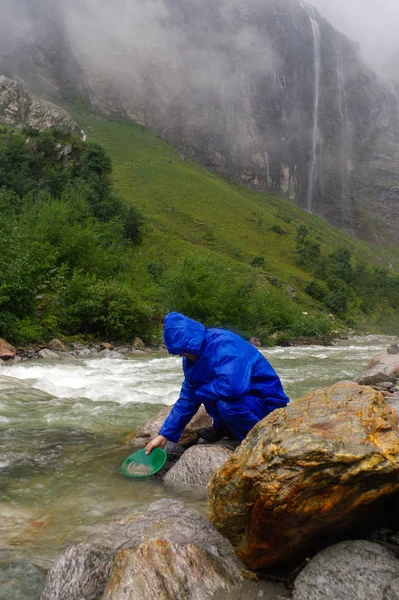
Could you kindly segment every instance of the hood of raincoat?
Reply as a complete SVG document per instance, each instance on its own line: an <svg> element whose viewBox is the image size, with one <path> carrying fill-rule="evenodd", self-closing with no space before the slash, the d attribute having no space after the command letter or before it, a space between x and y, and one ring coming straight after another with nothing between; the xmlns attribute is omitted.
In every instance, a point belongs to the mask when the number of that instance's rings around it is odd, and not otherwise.
<svg viewBox="0 0 399 600"><path fill-rule="evenodd" d="M169 353L175 355L187 352L199 356L202 352L206 336L206 328L202 324L187 317L179 313L173 312L167 315L164 320L164 341Z"/></svg>

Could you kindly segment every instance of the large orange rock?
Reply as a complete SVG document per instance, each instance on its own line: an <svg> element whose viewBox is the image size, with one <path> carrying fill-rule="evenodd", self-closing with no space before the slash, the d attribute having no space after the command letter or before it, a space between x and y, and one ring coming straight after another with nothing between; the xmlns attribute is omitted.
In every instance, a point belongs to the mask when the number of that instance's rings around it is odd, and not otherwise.
<svg viewBox="0 0 399 600"><path fill-rule="evenodd" d="M343 383L312 393L282 409L274 412L255 426L246 439L222 468L217 471L209 485L209 509L212 522L221 533L232 542L238 556L248 567L255 569L271 566L322 545L330 534L344 531L359 519L368 515L377 500L399 490L399 440L398 417L395 411L386 405L382 395L371 388L349 383Z"/></svg>
<svg viewBox="0 0 399 600"><path fill-rule="evenodd" d="M16 355L16 349L10 344L3 339L0 338L0 359L7 360L14 359Z"/></svg>

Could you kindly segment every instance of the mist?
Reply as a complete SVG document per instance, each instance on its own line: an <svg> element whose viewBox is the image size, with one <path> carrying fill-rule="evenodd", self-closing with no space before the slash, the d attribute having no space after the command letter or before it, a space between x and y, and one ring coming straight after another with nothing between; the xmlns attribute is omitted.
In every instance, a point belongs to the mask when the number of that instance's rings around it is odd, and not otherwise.
<svg viewBox="0 0 399 600"><path fill-rule="evenodd" d="M339 30L355 41L359 43L361 52L364 59L378 74L386 78L399 79L399 0L310 0L311 4Z"/></svg>

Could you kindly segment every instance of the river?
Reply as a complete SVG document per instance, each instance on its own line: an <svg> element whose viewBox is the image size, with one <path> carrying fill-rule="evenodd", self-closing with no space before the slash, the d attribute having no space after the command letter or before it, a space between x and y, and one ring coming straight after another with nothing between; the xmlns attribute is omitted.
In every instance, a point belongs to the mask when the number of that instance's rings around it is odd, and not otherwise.
<svg viewBox="0 0 399 600"><path fill-rule="evenodd" d="M120 465L130 452L122 442L135 429L158 411L161 405L170 405L177 399L182 379L180 359L162 354L149 353L124 359L65 359L56 362L34 361L0 366L0 548L10 548L21 556L32 559L42 567L47 567L66 545L83 539L106 514L130 507L144 505L165 496L181 498L181 494L166 488L162 482L150 480L134 481L120 475ZM370 337L345 339L330 347L295 347L266 349L264 353L280 375L287 393L294 400L310 391L344 380L351 379L363 370L372 356L383 351L392 342L392 338ZM186 502L205 512L205 501L193 494L186 497Z"/></svg>

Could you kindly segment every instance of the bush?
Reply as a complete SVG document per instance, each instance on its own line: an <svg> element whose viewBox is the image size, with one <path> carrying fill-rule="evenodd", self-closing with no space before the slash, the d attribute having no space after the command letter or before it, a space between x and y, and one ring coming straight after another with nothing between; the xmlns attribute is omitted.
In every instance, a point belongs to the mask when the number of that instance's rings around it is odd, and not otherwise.
<svg viewBox="0 0 399 600"><path fill-rule="evenodd" d="M326 298L329 292L328 287L325 283L317 280L313 280L305 289L305 292L311 297L318 301L323 302Z"/></svg>
<svg viewBox="0 0 399 600"><path fill-rule="evenodd" d="M331 324L329 320L325 317L313 316L312 315L306 316L304 315L301 317L292 324L291 329L292 333L296 336L313 337L317 337L329 334L331 331Z"/></svg>
<svg viewBox="0 0 399 600"><path fill-rule="evenodd" d="M128 285L112 280L101 281L94 276L85 275L81 272L75 272L72 278L67 284L58 301L58 307L55 308L61 327L69 334L74 332L104 336L111 339L131 339L136 335L146 339L147 335L153 324L154 310L140 298L139 294Z"/></svg>
<svg viewBox="0 0 399 600"><path fill-rule="evenodd" d="M265 258L262 254L258 254L254 256L250 263L251 266L257 268L263 268L265 265Z"/></svg>

